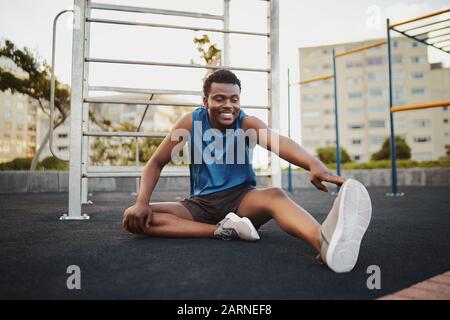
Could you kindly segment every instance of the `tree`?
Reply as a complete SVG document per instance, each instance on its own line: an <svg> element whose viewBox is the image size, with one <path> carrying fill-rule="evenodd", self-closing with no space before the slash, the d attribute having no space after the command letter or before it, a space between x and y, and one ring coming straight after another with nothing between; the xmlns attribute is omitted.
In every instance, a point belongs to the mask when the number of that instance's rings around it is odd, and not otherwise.
<svg viewBox="0 0 450 320"><path fill-rule="evenodd" d="M9 39L0 45L0 57L4 57L11 60L21 69L29 75L25 78L21 78L10 72L0 67L0 90L5 91L9 89L13 93L18 92L27 96L36 101L43 112L49 117L49 112L45 106L49 100L50 94L50 66L44 62L42 63L36 58L28 48L18 49ZM55 80L55 107L60 112L56 116L53 122L53 128L60 126L68 118L70 103L70 87ZM36 169L40 155L48 142L50 134L50 126L34 156L30 166L30 170Z"/></svg>
<svg viewBox="0 0 450 320"><path fill-rule="evenodd" d="M193 41L197 47L197 51L201 52L201 57L207 65L212 66L217 66L221 64L221 59L222 51L218 48L216 44L212 44L208 36L205 34L199 37L195 37ZM215 70L213 69L208 69L203 79L204 80Z"/></svg>
<svg viewBox="0 0 450 320"><path fill-rule="evenodd" d="M317 148L316 152L320 160L325 163L336 163L336 147L320 147L322 148ZM341 147L341 163L344 163L351 162L351 159L348 153L345 149Z"/></svg>
<svg viewBox="0 0 450 320"><path fill-rule="evenodd" d="M404 139L399 136L395 136L396 145L396 149L397 159L410 159L411 157L411 149ZM375 153L371 156L371 160L383 160L390 159L391 156L390 151L390 137L384 141L380 150Z"/></svg>

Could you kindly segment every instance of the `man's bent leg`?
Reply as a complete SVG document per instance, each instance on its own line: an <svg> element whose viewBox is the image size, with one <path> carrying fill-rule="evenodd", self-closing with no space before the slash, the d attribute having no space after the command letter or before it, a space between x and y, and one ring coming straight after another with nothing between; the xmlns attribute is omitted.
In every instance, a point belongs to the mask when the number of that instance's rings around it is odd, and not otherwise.
<svg viewBox="0 0 450 320"><path fill-rule="evenodd" d="M296 237L303 239L311 245L318 251L320 251L320 224L303 208L290 199L286 193L281 188L266 188L264 189L255 189L247 193L241 201L237 214L243 217L248 217L257 228L271 219L274 218L283 230Z"/></svg>
<svg viewBox="0 0 450 320"><path fill-rule="evenodd" d="M145 227L145 233L148 235L158 237L213 237L215 231L217 227L214 225L194 221L188 209L181 204L176 202L160 202L156 203L150 203L153 213L150 225Z"/></svg>

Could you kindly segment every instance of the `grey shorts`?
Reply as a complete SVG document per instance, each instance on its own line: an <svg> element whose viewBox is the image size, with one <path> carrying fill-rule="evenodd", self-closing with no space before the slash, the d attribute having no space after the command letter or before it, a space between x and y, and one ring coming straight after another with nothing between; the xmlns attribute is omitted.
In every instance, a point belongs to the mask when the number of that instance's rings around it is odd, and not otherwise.
<svg viewBox="0 0 450 320"><path fill-rule="evenodd" d="M210 224L216 224L222 220L229 212L236 212L243 198L247 193L255 188L248 185L240 185L230 189L206 195L196 196L192 196L179 202L188 209L192 216L194 221L197 221Z"/></svg>

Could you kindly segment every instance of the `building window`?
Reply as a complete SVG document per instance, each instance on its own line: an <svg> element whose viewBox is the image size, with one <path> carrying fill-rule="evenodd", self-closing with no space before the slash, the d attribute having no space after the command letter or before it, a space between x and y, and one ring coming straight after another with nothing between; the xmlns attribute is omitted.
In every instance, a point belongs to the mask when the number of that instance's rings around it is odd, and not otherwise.
<svg viewBox="0 0 450 320"><path fill-rule="evenodd" d="M347 109L347 113L354 116L358 115L362 115L364 111L364 108L360 107L352 107Z"/></svg>
<svg viewBox="0 0 450 320"><path fill-rule="evenodd" d="M411 63L414 64L421 64L426 63L426 58L423 56L415 56L411 57Z"/></svg>
<svg viewBox="0 0 450 320"><path fill-rule="evenodd" d="M431 137L429 136L424 136L420 137L414 137L414 142L417 143L427 143L431 141Z"/></svg>
<svg viewBox="0 0 450 320"><path fill-rule="evenodd" d="M24 105L23 102L19 102L21 101L17 102L17 109L19 110L23 110L24 109Z"/></svg>
<svg viewBox="0 0 450 320"><path fill-rule="evenodd" d="M320 111L307 111L303 112L303 117L306 118L313 118L320 117L321 115Z"/></svg>
<svg viewBox="0 0 450 320"><path fill-rule="evenodd" d="M368 108L369 113L383 113L387 111L388 110L387 106L383 105L369 105Z"/></svg>
<svg viewBox="0 0 450 320"><path fill-rule="evenodd" d="M367 77L368 81L384 81L385 77L385 72L377 71L379 72L368 72L368 76Z"/></svg>
<svg viewBox="0 0 450 320"><path fill-rule="evenodd" d="M58 134L58 138L59 138L63 139L68 137L68 134L64 133L62 134Z"/></svg>
<svg viewBox="0 0 450 320"><path fill-rule="evenodd" d="M334 146L336 143L336 141L334 140L326 140L325 143L326 146Z"/></svg>
<svg viewBox="0 0 450 320"><path fill-rule="evenodd" d="M324 69L326 70L331 69L331 65L329 64L324 64L323 66L323 70Z"/></svg>
<svg viewBox="0 0 450 320"><path fill-rule="evenodd" d="M393 89L393 99L396 101L400 101L404 99L404 90L402 89L404 88L398 87Z"/></svg>
<svg viewBox="0 0 450 320"><path fill-rule="evenodd" d="M369 120L369 128L384 128L385 126L385 120Z"/></svg>
<svg viewBox="0 0 450 320"><path fill-rule="evenodd" d="M346 64L346 68L357 68L362 67L362 62L357 60L353 61L347 61Z"/></svg>
<svg viewBox="0 0 450 320"><path fill-rule="evenodd" d="M412 88L411 90L411 94L414 95L424 95L426 93L426 89L424 88Z"/></svg>
<svg viewBox="0 0 450 320"><path fill-rule="evenodd" d="M444 120L443 118L443 123L448 123L448 119L446 117Z"/></svg>
<svg viewBox="0 0 450 320"><path fill-rule="evenodd" d="M400 48L401 46L401 42L397 40L393 40L392 43L393 47L396 48Z"/></svg>
<svg viewBox="0 0 450 320"><path fill-rule="evenodd" d="M308 126L304 126L304 133L313 133L320 132L320 126L318 125L310 125Z"/></svg>
<svg viewBox="0 0 450 320"><path fill-rule="evenodd" d="M448 110L448 106L444 106L443 109L443 111L447 111Z"/></svg>
<svg viewBox="0 0 450 320"><path fill-rule="evenodd" d="M395 55L393 56L392 57L392 64L401 64L403 60L403 57L400 55Z"/></svg>
<svg viewBox="0 0 450 320"><path fill-rule="evenodd" d="M318 94L307 94L303 96L303 101L308 102L315 102L319 101L320 97Z"/></svg>
<svg viewBox="0 0 450 320"><path fill-rule="evenodd" d="M332 94L324 94L323 97L323 99L328 100L332 99L334 95Z"/></svg>
<svg viewBox="0 0 450 320"><path fill-rule="evenodd" d="M362 139L352 139L351 142L353 145L361 145L362 143Z"/></svg>
<svg viewBox="0 0 450 320"><path fill-rule="evenodd" d="M324 112L325 115L329 115L334 113L334 110L332 109L325 109Z"/></svg>
<svg viewBox="0 0 450 320"><path fill-rule="evenodd" d="M4 123L4 129L9 130L12 128L12 123L8 121L7 121L5 122Z"/></svg>
<svg viewBox="0 0 450 320"><path fill-rule="evenodd" d="M357 130L362 129L364 128L364 124L362 123L352 123L354 124L349 124L348 127L350 130Z"/></svg>
<svg viewBox="0 0 450 320"><path fill-rule="evenodd" d="M57 147L58 151L67 151L68 149L68 147L66 146L59 146Z"/></svg>
<svg viewBox="0 0 450 320"><path fill-rule="evenodd" d="M333 124L326 124L324 127L325 130L333 130L335 129L335 125Z"/></svg>
<svg viewBox="0 0 450 320"><path fill-rule="evenodd" d="M5 132L4 137L4 139L10 139L11 138L10 134L6 134Z"/></svg>
<svg viewBox="0 0 450 320"><path fill-rule="evenodd" d="M431 120L429 119L414 119L413 122L413 127L418 128L424 128L431 127Z"/></svg>
<svg viewBox="0 0 450 320"><path fill-rule="evenodd" d="M363 93L361 92L349 92L347 96L348 96L348 99L362 99L363 97Z"/></svg>
<svg viewBox="0 0 450 320"><path fill-rule="evenodd" d="M423 72L413 72L412 75L412 79L424 79L425 77L425 73Z"/></svg>
<svg viewBox="0 0 450 320"><path fill-rule="evenodd" d="M371 136L370 140L372 145L379 145L383 143L385 139L385 137L383 136Z"/></svg>
<svg viewBox="0 0 450 320"><path fill-rule="evenodd" d="M11 112L9 111L5 111L4 114L4 118L6 119L10 119L11 117Z"/></svg>
<svg viewBox="0 0 450 320"><path fill-rule="evenodd" d="M357 161L361 159L361 156L359 155L353 155L353 160Z"/></svg>
<svg viewBox="0 0 450 320"><path fill-rule="evenodd" d="M449 132L444 132L444 138L449 138L450 135Z"/></svg>
<svg viewBox="0 0 450 320"><path fill-rule="evenodd" d="M418 47L419 45L420 44L416 41L413 41L411 44L412 47L415 48L413 47Z"/></svg>
<svg viewBox="0 0 450 320"><path fill-rule="evenodd" d="M320 144L320 142L316 140L305 140L303 144L306 146L312 147L319 146Z"/></svg>
<svg viewBox="0 0 450 320"><path fill-rule="evenodd" d="M367 57L366 59L366 63L368 66L379 65L383 64L383 57L377 56L373 56L375 57Z"/></svg>
<svg viewBox="0 0 450 320"><path fill-rule="evenodd" d="M400 81L404 79L404 72L400 71L393 71L392 76L393 80L397 80Z"/></svg>
<svg viewBox="0 0 450 320"><path fill-rule="evenodd" d="M370 88L369 91L369 96L374 98L377 97L383 97L383 90L380 88Z"/></svg>
<svg viewBox="0 0 450 320"><path fill-rule="evenodd" d="M361 77L347 77L346 79L346 83L352 85L358 84L362 83L363 78Z"/></svg>

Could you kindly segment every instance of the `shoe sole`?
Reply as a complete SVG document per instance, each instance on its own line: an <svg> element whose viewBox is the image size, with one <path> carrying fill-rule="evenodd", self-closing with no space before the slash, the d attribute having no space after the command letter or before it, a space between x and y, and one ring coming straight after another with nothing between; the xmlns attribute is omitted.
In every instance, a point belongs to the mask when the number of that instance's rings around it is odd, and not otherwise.
<svg viewBox="0 0 450 320"><path fill-rule="evenodd" d="M338 273L347 272L351 271L356 264L359 253L361 241L369 225L371 219L372 211L371 199L367 190L360 182L353 179L348 179L343 185L341 190L342 194L339 204L338 218L336 228L332 236L326 256L327 264L332 270Z"/></svg>
<svg viewBox="0 0 450 320"><path fill-rule="evenodd" d="M255 241L260 239L259 235L256 229L253 225L251 221L246 217L240 218L242 217L240 217L234 213L230 212L226 217L233 221L234 222L244 222L250 229L250 238L244 237L246 238L241 238L241 239L249 241Z"/></svg>

